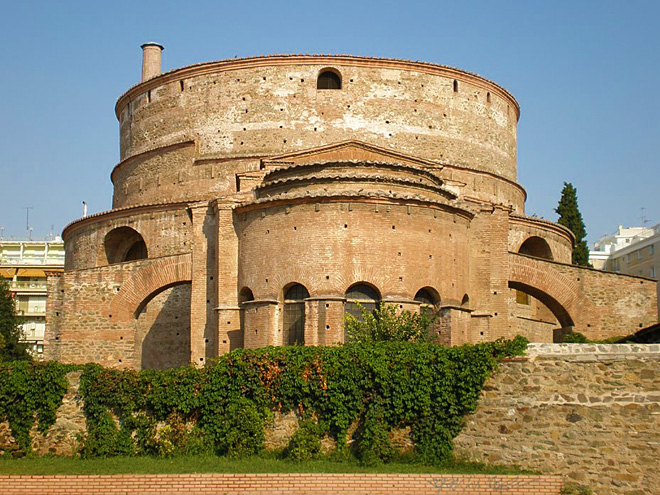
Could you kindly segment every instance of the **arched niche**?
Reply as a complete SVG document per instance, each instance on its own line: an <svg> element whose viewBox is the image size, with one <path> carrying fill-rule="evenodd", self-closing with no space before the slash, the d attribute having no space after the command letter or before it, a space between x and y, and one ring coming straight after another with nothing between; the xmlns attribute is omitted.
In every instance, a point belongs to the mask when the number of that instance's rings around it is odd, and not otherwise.
<svg viewBox="0 0 660 495"><path fill-rule="evenodd" d="M163 287L160 291L152 294L140 304L136 313L136 336L135 341L137 357L142 369L164 369L188 365L190 361L191 348L190 335L191 321L190 317L191 291L192 284L187 282Z"/></svg>
<svg viewBox="0 0 660 495"><path fill-rule="evenodd" d="M345 314L349 314L360 320L362 320L361 308L369 312L375 311L380 303L381 299L381 296L378 290L374 287L365 283L358 283L351 286L346 292Z"/></svg>
<svg viewBox="0 0 660 495"><path fill-rule="evenodd" d="M531 236L522 243L518 251L521 254L549 260L554 260L552 251L546 240L537 236Z"/></svg>
<svg viewBox="0 0 660 495"><path fill-rule="evenodd" d="M124 226L113 229L107 233L104 239L104 249L107 262L111 264L148 258L148 252L146 243L141 234L134 229L129 227Z"/></svg>
<svg viewBox="0 0 660 495"><path fill-rule="evenodd" d="M438 292L434 289L430 287L424 287L417 291L414 297L414 300L420 303L422 307L434 307L440 303L440 297Z"/></svg>

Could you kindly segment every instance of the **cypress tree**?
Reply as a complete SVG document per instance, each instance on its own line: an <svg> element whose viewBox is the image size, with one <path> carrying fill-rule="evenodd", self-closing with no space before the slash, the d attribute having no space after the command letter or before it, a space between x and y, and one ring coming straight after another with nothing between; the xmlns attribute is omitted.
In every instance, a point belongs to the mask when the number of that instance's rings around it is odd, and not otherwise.
<svg viewBox="0 0 660 495"><path fill-rule="evenodd" d="M14 300L9 289L9 285L6 280L0 279L0 362L4 361L27 360L31 359L26 350L26 345L20 342L21 333L20 322L20 317L17 315Z"/></svg>
<svg viewBox="0 0 660 495"><path fill-rule="evenodd" d="M565 182L558 205L555 211L559 216L558 223L566 227L572 231L576 238L576 242L572 254L572 263L576 265L589 267L593 266L589 263L589 250L585 238L587 234L582 216L579 210L577 196L577 189L570 183Z"/></svg>

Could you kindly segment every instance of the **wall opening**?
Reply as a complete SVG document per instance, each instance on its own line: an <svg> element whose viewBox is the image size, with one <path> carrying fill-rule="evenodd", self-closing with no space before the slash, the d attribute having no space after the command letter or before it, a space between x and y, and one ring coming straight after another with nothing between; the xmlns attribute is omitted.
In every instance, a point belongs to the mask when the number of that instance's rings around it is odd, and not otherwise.
<svg viewBox="0 0 660 495"><path fill-rule="evenodd" d="M118 227L108 232L105 237L104 244L105 256L108 264L111 264L148 258L148 253L147 246L142 236L135 230L129 227Z"/></svg>
<svg viewBox="0 0 660 495"><path fill-rule="evenodd" d="M537 236L533 236L528 238L523 242L518 251L521 254L549 260L553 260L552 250L546 240Z"/></svg>
<svg viewBox="0 0 660 495"><path fill-rule="evenodd" d="M549 294L538 288L521 282L509 281L509 287L519 292L523 292L531 297L530 301L530 305L534 307L535 299L542 303L545 308L552 313L552 314L562 328L574 327L574 321L562 304Z"/></svg>
<svg viewBox="0 0 660 495"><path fill-rule="evenodd" d="M239 295L238 300L239 304L254 300L254 296L251 290L247 287L243 287L239 293Z"/></svg>
<svg viewBox="0 0 660 495"><path fill-rule="evenodd" d="M360 307L369 312L374 313L380 303L381 297L377 289L365 284L360 283L352 286L348 289L345 295L346 299L345 308L345 314L350 314L362 322L362 316Z"/></svg>
<svg viewBox="0 0 660 495"><path fill-rule="evenodd" d="M135 342L136 362L140 363L141 369L164 369L189 365L191 351L190 340L190 325L191 283L187 282L164 287L144 300L137 311L135 324L136 334Z"/></svg>
<svg viewBox="0 0 660 495"><path fill-rule="evenodd" d="M440 301L440 297L438 293L435 289L429 287L425 287L417 291L415 295L414 300L419 302L422 308L434 308Z"/></svg>
<svg viewBox="0 0 660 495"><path fill-rule="evenodd" d="M294 284L286 290L284 294L283 317L283 333L282 342L287 345L304 345L305 314L305 299L310 297L307 289L302 284Z"/></svg>
<svg viewBox="0 0 660 495"><path fill-rule="evenodd" d="M317 89L323 89L338 90L342 88L341 76L339 72L333 69L324 69L319 75L317 81Z"/></svg>

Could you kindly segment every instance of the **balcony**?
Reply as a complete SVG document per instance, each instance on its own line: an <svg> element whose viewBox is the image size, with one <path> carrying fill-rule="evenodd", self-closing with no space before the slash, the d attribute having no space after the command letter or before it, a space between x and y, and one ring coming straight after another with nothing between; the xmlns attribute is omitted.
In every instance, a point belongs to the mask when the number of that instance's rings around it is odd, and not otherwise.
<svg viewBox="0 0 660 495"><path fill-rule="evenodd" d="M25 291L44 292L47 288L47 284L45 280L43 281L12 281L10 284L10 290L15 291Z"/></svg>

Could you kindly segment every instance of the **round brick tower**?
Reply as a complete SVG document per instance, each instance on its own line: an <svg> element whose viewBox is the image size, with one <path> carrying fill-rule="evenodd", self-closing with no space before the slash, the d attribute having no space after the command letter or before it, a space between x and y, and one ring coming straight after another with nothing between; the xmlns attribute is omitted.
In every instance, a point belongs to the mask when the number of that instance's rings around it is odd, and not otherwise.
<svg viewBox="0 0 660 495"><path fill-rule="evenodd" d="M575 307L588 305L575 281L555 267L570 262L573 237L563 226L524 215L525 190L516 181L516 129L520 108L511 94L491 81L459 69L422 62L349 56L271 56L204 63L160 73L161 45L144 44L143 80L120 97L115 107L120 127L120 160L110 175L114 185L113 210L78 219L63 230L66 247L65 274L54 281L47 333L48 356L67 361L156 368L203 362L235 347L291 344L332 345L344 341L343 314L385 303L416 312L425 307L439 314L434 329L438 341L448 344L483 341L523 333L533 340L552 341L555 331L588 325L576 317ZM564 286L547 278L548 270L554 270Z"/></svg>

